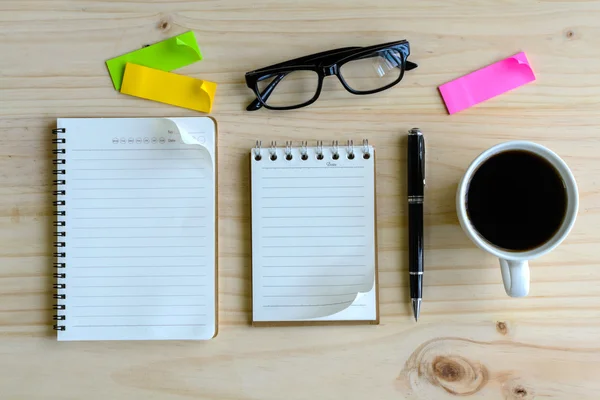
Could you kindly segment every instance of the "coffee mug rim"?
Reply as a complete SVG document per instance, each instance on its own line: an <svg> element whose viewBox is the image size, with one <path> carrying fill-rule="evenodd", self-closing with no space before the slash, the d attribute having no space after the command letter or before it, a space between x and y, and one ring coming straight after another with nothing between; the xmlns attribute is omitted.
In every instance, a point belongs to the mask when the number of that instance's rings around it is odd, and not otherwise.
<svg viewBox="0 0 600 400"><path fill-rule="evenodd" d="M569 167L556 153L544 146L530 141L510 141L495 145L486 150L473 160L464 174L459 185L456 198L459 221L467 236L480 248L502 259L520 261L530 260L541 256L553 250L567 237L575 222L579 205L579 198L577 185L574 177ZM466 193L474 173L483 163L494 155L509 150L517 150L530 151L542 157L551 163L557 170L565 183L568 203L565 218L560 228L552 238L542 245L531 250L523 251L512 251L501 248L490 243L479 234L471 223L466 210Z"/></svg>

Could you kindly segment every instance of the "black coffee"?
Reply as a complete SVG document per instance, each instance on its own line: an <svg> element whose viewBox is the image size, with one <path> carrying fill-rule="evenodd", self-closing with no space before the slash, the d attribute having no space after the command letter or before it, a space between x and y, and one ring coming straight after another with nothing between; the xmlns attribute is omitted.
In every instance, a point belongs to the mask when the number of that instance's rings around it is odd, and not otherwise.
<svg viewBox="0 0 600 400"><path fill-rule="evenodd" d="M556 234L565 217L567 206L567 194L564 182L555 167L545 159L529 151L514 150L500 153L491 157L478 168L471 179L467 193L467 212L473 227L491 244L508 250L519 251L531 250L544 244Z"/></svg>

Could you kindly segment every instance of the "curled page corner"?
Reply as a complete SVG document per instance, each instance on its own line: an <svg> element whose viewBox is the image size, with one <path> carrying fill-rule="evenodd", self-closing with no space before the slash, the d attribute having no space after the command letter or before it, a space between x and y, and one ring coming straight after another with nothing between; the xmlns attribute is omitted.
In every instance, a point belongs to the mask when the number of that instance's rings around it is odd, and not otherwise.
<svg viewBox="0 0 600 400"><path fill-rule="evenodd" d="M206 145L195 138L180 124L177 123L174 119L168 118L163 118L161 121L161 129L168 131L171 130L180 136L181 140L184 144L194 146L198 146L199 150L203 153L206 159L210 161L211 168L215 168L215 161L210 150L206 146Z"/></svg>
<svg viewBox="0 0 600 400"><path fill-rule="evenodd" d="M204 98L204 102L207 104L208 112L212 109L214 99L216 92L217 84L213 82L203 80L200 86L201 91L200 95Z"/></svg>
<svg viewBox="0 0 600 400"><path fill-rule="evenodd" d="M514 55L442 85L438 88L450 115L456 113L511 90L536 80L535 75L527 57L523 51Z"/></svg>
<svg viewBox="0 0 600 400"><path fill-rule="evenodd" d="M521 52L516 54L510 58L516 61L518 65L519 71L522 74L526 75L525 79L527 79L527 83L535 80L535 76L533 70L527 57L525 53Z"/></svg>
<svg viewBox="0 0 600 400"><path fill-rule="evenodd" d="M164 118L163 120L165 124L167 129L173 129L180 137L183 143L193 145L198 145L207 150L206 146L197 139L192 136L184 127L177 123L174 119L170 118Z"/></svg>
<svg viewBox="0 0 600 400"><path fill-rule="evenodd" d="M175 37L176 40L176 44L180 46L184 46L194 52L196 56L198 61L202 60L202 55L199 48L193 31L191 31L184 34Z"/></svg>
<svg viewBox="0 0 600 400"><path fill-rule="evenodd" d="M305 310L299 310L299 312L293 316L298 319L317 319L331 316L347 309L362 297L374 289L375 285L375 269L373 264L372 268L365 270L361 281L357 280L348 285L348 287L352 287L347 294L342 297L337 297L335 302L328 303L316 308L312 307ZM350 286L359 284L359 287Z"/></svg>

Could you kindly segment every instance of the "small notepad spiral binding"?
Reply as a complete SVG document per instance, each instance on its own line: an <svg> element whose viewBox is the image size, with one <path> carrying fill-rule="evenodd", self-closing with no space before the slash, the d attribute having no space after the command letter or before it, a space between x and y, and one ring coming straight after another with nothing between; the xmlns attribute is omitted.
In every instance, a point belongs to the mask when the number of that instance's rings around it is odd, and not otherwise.
<svg viewBox="0 0 600 400"><path fill-rule="evenodd" d="M346 157L351 160L355 159L356 155L354 144L352 140L348 140L346 147ZM340 159L339 143L336 139L331 143L331 159L336 160ZM324 150L323 141L316 141L316 160L322 160L326 158ZM276 161L278 158L276 141L272 141L268 151L268 158L272 161ZM284 160L291 161L293 158L292 149L294 144L290 141L286 141L284 153ZM254 159L257 161L261 161L263 157L262 141L257 141L254 150ZM362 145L359 150L361 152L364 159L369 159L371 155L369 147L368 140L364 138ZM308 160L308 142L302 141L299 148L302 160Z"/></svg>
<svg viewBox="0 0 600 400"><path fill-rule="evenodd" d="M51 140L54 146L53 153L54 156L53 161L54 168L53 173L57 177L53 182L55 190L52 192L56 199L53 201L54 211L53 213L56 218L53 225L58 228L54 233L55 240L54 245L56 249L53 255L55 260L53 266L56 272L52 274L56 281L52 287L57 291L53 295L53 299L57 300L53 307L56 313L53 317L54 321L63 321L67 318L64 313L66 306L61 300L66 300L66 293L65 295L66 284L65 280L66 276L64 272L65 264L64 260L66 253L64 252L66 232L61 231L60 227L64 227L66 224L65 218L66 212L64 207L66 204L64 197L66 193L64 189L65 181L63 177L67 172L60 167L66 163L64 156L66 152L64 145L67 140L60 135L66 132L64 128L52 129L52 133L56 136ZM56 322L53 326L54 330L64 331L66 327L59 322Z"/></svg>

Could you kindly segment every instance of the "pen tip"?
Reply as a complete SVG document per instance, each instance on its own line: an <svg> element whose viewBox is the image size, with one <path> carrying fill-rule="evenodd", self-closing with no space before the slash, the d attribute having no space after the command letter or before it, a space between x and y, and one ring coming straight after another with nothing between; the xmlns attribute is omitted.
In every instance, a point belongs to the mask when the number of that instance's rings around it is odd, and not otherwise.
<svg viewBox="0 0 600 400"><path fill-rule="evenodd" d="M418 320L420 313L421 299L419 298L413 298L412 300L411 298L413 311L414 317L416 322L418 322Z"/></svg>

